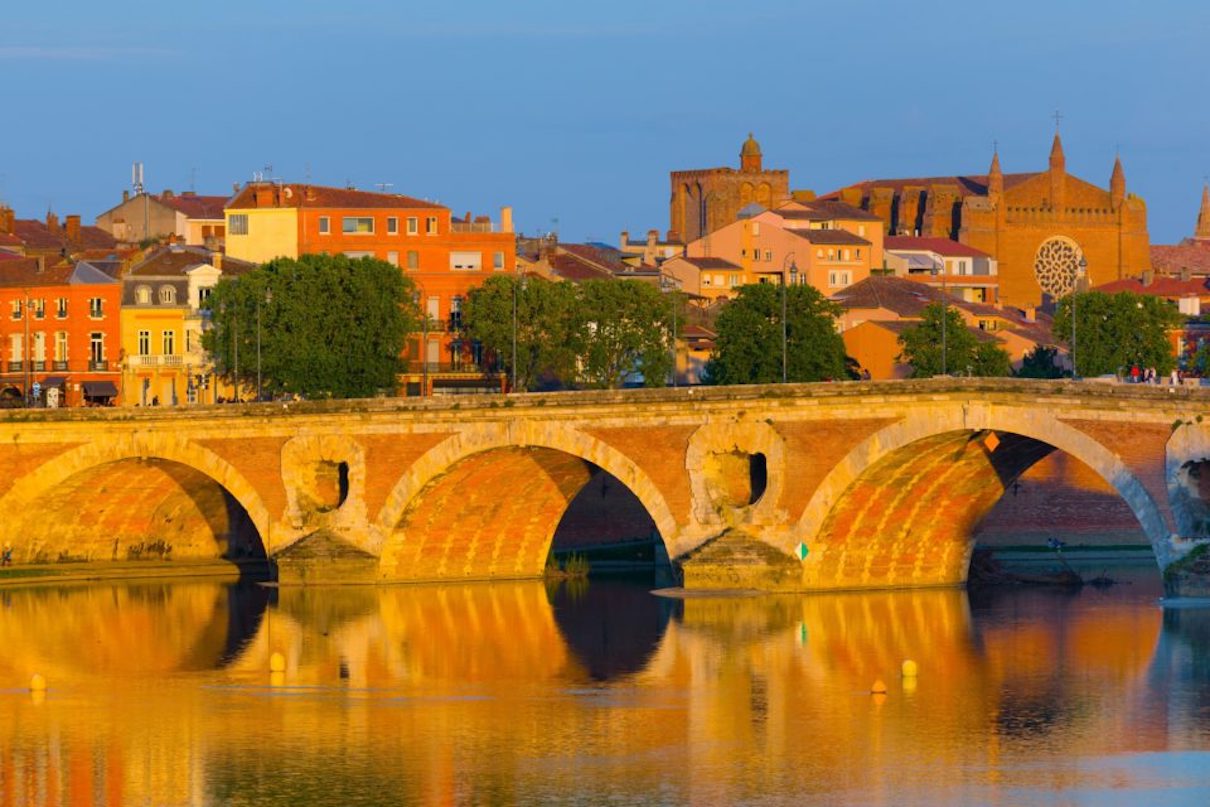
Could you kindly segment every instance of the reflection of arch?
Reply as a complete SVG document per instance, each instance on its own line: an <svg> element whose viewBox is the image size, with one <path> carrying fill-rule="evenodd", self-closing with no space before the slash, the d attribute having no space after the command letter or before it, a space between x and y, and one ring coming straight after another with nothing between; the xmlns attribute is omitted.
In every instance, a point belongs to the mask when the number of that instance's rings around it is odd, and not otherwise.
<svg viewBox="0 0 1210 807"><path fill-rule="evenodd" d="M589 462L611 474L629 489L648 511L671 554L675 555L676 522L660 490L630 458L595 437L559 424L520 421L509 424L485 424L450 437L429 451L410 466L391 491L375 522L380 544L369 549L382 557L383 575L423 579L442 577L524 577L540 574L554 532L569 502L590 478ZM505 545L499 540L502 529L516 529L523 537L516 545ZM525 555L501 556L502 550Z"/></svg>
<svg viewBox="0 0 1210 807"><path fill-rule="evenodd" d="M682 611L682 600L653 596L646 586L639 586L629 581L595 580L583 590L568 590L576 584L571 581L558 586L550 595L554 618L570 650L584 666L589 676L596 681L608 681L626 675L643 672L662 642L670 617Z"/></svg>
<svg viewBox="0 0 1210 807"><path fill-rule="evenodd" d="M789 542L804 539L811 551L803 571L807 585L894 585L959 582L965 579L975 526L1017 476L1055 448L1079 459L1109 483L1131 508L1163 565L1168 532L1162 514L1150 494L1119 458L1098 441L1051 416L1019 412L1008 408L953 405L913 414L864 440L830 471L812 496Z"/></svg>
<svg viewBox="0 0 1210 807"><path fill-rule="evenodd" d="M85 485L69 483L73 479L87 482L89 474L119 463L136 462L159 468L163 473L186 485L209 481L216 484L243 509L256 531L264 548L269 549L271 517L259 494L238 470L212 452L194 443L161 434L154 437L137 432L120 438L100 440L77 447L58 456L17 480L9 491L0 498L0 512L13 514L26 513L31 525L48 524L52 527L61 513L47 511L36 505L39 501L70 487L86 497L103 495ZM83 510L87 501L76 501L74 505ZM79 512L72 512L66 522L77 516ZM73 502L64 502L65 507L73 506Z"/></svg>

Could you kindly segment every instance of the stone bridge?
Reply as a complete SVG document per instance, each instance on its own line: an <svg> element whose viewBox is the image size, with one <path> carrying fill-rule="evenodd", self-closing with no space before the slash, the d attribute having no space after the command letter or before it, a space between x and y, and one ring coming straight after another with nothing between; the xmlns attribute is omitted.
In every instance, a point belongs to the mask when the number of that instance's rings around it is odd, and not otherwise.
<svg viewBox="0 0 1210 807"><path fill-rule="evenodd" d="M1200 476L1210 457L1210 395L1199 390L1061 382L941 379L928 381L647 390L415 400L403 399L162 409L11 411L0 416L0 515L16 562L89 560L270 555L286 581L444 581L541 576L556 529L573 499L602 471L629 490L646 511L688 587L793 590L941 585L965 581L977 524L1018 476L1051 451L1065 451L1098 473L1130 506L1164 569L1210 535L1210 474Z"/></svg>

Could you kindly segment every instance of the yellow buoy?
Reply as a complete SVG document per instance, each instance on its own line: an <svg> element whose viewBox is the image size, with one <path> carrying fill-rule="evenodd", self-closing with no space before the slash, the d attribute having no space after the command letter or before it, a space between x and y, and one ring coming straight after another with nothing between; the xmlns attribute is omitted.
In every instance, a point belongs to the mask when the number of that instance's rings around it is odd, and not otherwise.
<svg viewBox="0 0 1210 807"><path fill-rule="evenodd" d="M41 674L35 673L31 678L29 686L30 692L44 692L47 688L46 680Z"/></svg>
<svg viewBox="0 0 1210 807"><path fill-rule="evenodd" d="M269 666L271 672L284 672L286 667L286 661L283 654L275 651L270 655Z"/></svg>
<svg viewBox="0 0 1210 807"><path fill-rule="evenodd" d="M887 686L881 679L877 679L873 684L870 690L871 694L879 695L877 694L885 695L887 692Z"/></svg>
<svg viewBox="0 0 1210 807"><path fill-rule="evenodd" d="M918 670L916 662L909 659L904 661L903 660L901 671L903 678L916 678Z"/></svg>

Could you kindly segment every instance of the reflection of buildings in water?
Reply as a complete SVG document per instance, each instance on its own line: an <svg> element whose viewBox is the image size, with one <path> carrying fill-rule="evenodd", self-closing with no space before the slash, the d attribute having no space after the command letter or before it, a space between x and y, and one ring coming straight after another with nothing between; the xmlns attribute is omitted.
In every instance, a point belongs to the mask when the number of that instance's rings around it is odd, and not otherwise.
<svg viewBox="0 0 1210 807"><path fill-rule="evenodd" d="M1153 658L1147 671L1147 691L1138 704L1138 709L1163 716L1164 737L1158 738L1167 743L1180 742L1190 737L1205 738L1210 731L1210 608L1203 604L1196 605L1178 603L1163 610L1163 629Z"/></svg>
<svg viewBox="0 0 1210 807"><path fill-rule="evenodd" d="M47 634L39 648L87 647L86 632L107 623L116 631L142 630L164 648L118 665L111 659L125 647L116 632L94 672L72 674L72 653L28 655L35 662L59 659L47 702L37 707L24 697L0 700L0 761L10 774L0 787L0 805L65 803L71 793L107 793L108 803L229 803L291 791L276 778L323 787L325 801L354 801L353 781L408 802L555 800L577 792L664 793L677 802L726 803L791 791L808 800L854 788L867 800L894 800L904 788L926 788L941 800L962 801L973 769L996 772L1048 742L1092 754L1106 742L1163 747L1168 738L1149 735L1143 706L1118 709L1113 701L1166 708L1157 686L1181 690L1181 731L1193 731L1198 665L1205 638L1193 618L1172 618L1157 649L1159 614L1136 603L1020 591L968 601L964 591L944 590L729 599L699 597L655 606L673 610L670 622L650 608L646 593L549 596L542 583L517 584L281 591L269 618L257 620L255 605L229 604L220 587L172 587L160 598L106 590L122 604L107 611L103 596L62 592L72 612L95 608L103 618L71 617L57 636L54 597L16 607L16 614ZM268 656L276 648L289 658L284 688L269 687ZM224 665L238 629L214 630L213 624L258 627L236 658ZM914 691L900 683L899 666L905 657L918 661L921 675ZM632 618L646 625L632 641L612 638ZM882 703L868 695L875 677L891 690ZM35 638L13 632L8 609L0 626L12 642ZM630 658L608 659L618 643ZM1151 688L1142 685L1149 660Z"/></svg>

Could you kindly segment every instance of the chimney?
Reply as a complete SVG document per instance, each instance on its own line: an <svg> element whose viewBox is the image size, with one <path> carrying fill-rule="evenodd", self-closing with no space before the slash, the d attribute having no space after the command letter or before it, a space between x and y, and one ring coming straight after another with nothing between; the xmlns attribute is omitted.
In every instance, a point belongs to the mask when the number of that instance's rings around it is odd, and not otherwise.
<svg viewBox="0 0 1210 807"><path fill-rule="evenodd" d="M123 203L128 202L130 198L130 194L128 190L123 190L122 195L122 199Z"/></svg>
<svg viewBox="0 0 1210 807"><path fill-rule="evenodd" d="M79 241L81 229L81 216L78 214L67 215L65 220L66 224L66 235L69 241L75 242Z"/></svg>
<svg viewBox="0 0 1210 807"><path fill-rule="evenodd" d="M1154 284L1154 270L1147 270L1142 273L1141 282L1144 287L1148 287Z"/></svg>
<svg viewBox="0 0 1210 807"><path fill-rule="evenodd" d="M166 189L161 193L161 198L165 200L170 200L174 198L174 192L170 189Z"/></svg>
<svg viewBox="0 0 1210 807"><path fill-rule="evenodd" d="M502 206L500 216L500 232L509 233L513 232L513 212L511 206Z"/></svg>
<svg viewBox="0 0 1210 807"><path fill-rule="evenodd" d="M1026 322L1032 323L1036 322L1036 307L1032 306L1028 306L1023 311L1024 318Z"/></svg>
<svg viewBox="0 0 1210 807"><path fill-rule="evenodd" d="M1192 273L1190 269L1186 266L1182 266L1180 269L1179 276L1180 280L1186 282L1192 280Z"/></svg>
<svg viewBox="0 0 1210 807"><path fill-rule="evenodd" d="M629 240L629 231L621 231L619 241L619 245L620 250L624 252L627 249Z"/></svg>
<svg viewBox="0 0 1210 807"><path fill-rule="evenodd" d="M273 207L273 186L266 183L259 183L255 186L254 195L254 203L256 207Z"/></svg>
<svg viewBox="0 0 1210 807"><path fill-rule="evenodd" d="M221 272L223 267L223 252L211 252L210 259L211 266L213 266Z"/></svg>
<svg viewBox="0 0 1210 807"><path fill-rule="evenodd" d="M53 234L58 232L59 226L58 216L52 212L48 211L46 218L46 226L49 232Z"/></svg>
<svg viewBox="0 0 1210 807"><path fill-rule="evenodd" d="M40 255L35 257L36 263L36 273L40 275L44 273L46 265L46 260L45 256Z"/></svg>
<svg viewBox="0 0 1210 807"><path fill-rule="evenodd" d="M0 207L0 233L12 233L14 229L15 214L11 207Z"/></svg>
<svg viewBox="0 0 1210 807"><path fill-rule="evenodd" d="M658 241L659 233L657 229L650 229L647 234L647 247L654 248Z"/></svg>

